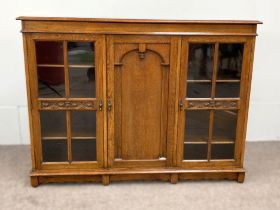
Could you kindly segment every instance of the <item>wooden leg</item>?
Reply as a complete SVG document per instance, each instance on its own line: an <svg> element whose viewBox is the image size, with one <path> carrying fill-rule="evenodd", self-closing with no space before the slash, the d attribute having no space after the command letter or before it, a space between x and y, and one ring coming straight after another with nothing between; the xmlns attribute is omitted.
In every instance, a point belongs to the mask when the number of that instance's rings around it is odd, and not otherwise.
<svg viewBox="0 0 280 210"><path fill-rule="evenodd" d="M178 182L178 174L171 174L170 177L170 183L175 184Z"/></svg>
<svg viewBox="0 0 280 210"><path fill-rule="evenodd" d="M237 182L242 183L244 182L245 176L245 172L240 172L238 175Z"/></svg>
<svg viewBox="0 0 280 210"><path fill-rule="evenodd" d="M39 184L39 178L35 176L30 177L31 179L31 186L33 187L37 187Z"/></svg>
<svg viewBox="0 0 280 210"><path fill-rule="evenodd" d="M105 186L109 185L110 181L109 175L103 175L102 178L102 184Z"/></svg>

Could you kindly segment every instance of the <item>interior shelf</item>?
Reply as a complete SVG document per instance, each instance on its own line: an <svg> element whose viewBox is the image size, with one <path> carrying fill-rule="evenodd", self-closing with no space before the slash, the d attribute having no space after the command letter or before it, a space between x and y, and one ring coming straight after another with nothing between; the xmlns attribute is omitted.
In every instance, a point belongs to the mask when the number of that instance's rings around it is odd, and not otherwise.
<svg viewBox="0 0 280 210"><path fill-rule="evenodd" d="M42 140L67 140L67 137L42 137ZM71 137L72 140L96 140L96 137Z"/></svg>
<svg viewBox="0 0 280 210"><path fill-rule="evenodd" d="M93 65L75 64L77 65L72 64L67 66L69 67L67 68L95 68L95 66ZM64 67L64 65L62 64L37 64L37 67L51 67L49 68L54 67Z"/></svg>
<svg viewBox="0 0 280 210"><path fill-rule="evenodd" d="M230 82L228 83L233 82L240 82L240 80L238 79L233 79L235 80L231 79L219 79L215 81L218 82L222 82L220 83L224 82L222 83ZM192 83L190 82L195 83L201 83L205 82L205 83L209 82L209 83L213 81L209 80L187 80L188 83Z"/></svg>

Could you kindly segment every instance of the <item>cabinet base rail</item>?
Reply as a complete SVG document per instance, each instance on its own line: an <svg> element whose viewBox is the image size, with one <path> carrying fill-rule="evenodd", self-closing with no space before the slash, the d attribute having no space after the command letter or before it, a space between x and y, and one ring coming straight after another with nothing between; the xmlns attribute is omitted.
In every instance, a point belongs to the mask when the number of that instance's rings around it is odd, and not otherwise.
<svg viewBox="0 0 280 210"><path fill-rule="evenodd" d="M118 169L110 170L106 170L106 169L98 171L94 170L94 171L87 170L79 171L71 171L51 170L47 171L39 170L32 171L30 175L31 179L31 186L36 187L40 184L52 183L79 182L77 183L86 182L98 182L104 185L108 185L112 182L117 181L156 180L163 181L168 181L173 184L176 184L178 181L185 180L235 180L240 183L243 183L245 178L245 169L241 168L236 168L234 169L222 169L214 170L202 169L192 170L180 169L169 169L147 170L116 170Z"/></svg>

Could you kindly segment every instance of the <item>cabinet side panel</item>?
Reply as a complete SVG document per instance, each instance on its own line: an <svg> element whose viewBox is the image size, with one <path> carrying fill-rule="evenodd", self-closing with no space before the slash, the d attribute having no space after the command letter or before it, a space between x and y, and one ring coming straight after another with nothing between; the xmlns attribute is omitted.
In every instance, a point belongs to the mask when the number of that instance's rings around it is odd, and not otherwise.
<svg viewBox="0 0 280 210"><path fill-rule="evenodd" d="M249 38L248 45L249 50L248 48L249 55L248 53L247 63L246 67L249 69L247 71L246 86L243 91L246 92L243 94L245 94L243 106L244 106L243 119L243 124L242 135L241 140L242 140L239 146L240 150L240 163L241 167L243 167L244 155L245 149L246 135L247 129L248 115L250 99L251 87L252 78L253 66L254 57L255 41L255 37L250 39Z"/></svg>
<svg viewBox="0 0 280 210"><path fill-rule="evenodd" d="M38 108L37 97L38 99L38 85L37 81L36 64L35 44L32 35L26 34L27 40L27 46L28 52L27 50L28 62L28 70L27 74L29 78L27 79L29 86L30 96L28 96L28 101L30 101L30 105L29 107L31 115L32 130L31 139L32 143L32 147L34 151L35 157L36 169L40 168L41 167L42 159L42 148L40 138L41 134L40 123L40 118Z"/></svg>
<svg viewBox="0 0 280 210"><path fill-rule="evenodd" d="M31 37L27 34L23 33L23 39L24 55L25 67L26 85L28 101L28 106L29 122L30 138L31 150L32 166L32 170L33 170L39 167L38 164L36 146L36 132L34 127L33 108L34 104L33 103L34 96L34 87L32 83L32 77L31 73L32 67L31 56L32 58L32 52L30 44L31 42Z"/></svg>
<svg viewBox="0 0 280 210"><path fill-rule="evenodd" d="M32 165L32 169L33 171L36 167L35 160L35 152L34 143L33 130L32 115L32 111L31 106L32 108L31 97L30 83L29 70L28 51L28 45L27 43L28 35L27 35L23 33L22 37L23 37L24 58L25 66L25 67L26 87L28 100L28 109L29 125L30 137L31 151Z"/></svg>

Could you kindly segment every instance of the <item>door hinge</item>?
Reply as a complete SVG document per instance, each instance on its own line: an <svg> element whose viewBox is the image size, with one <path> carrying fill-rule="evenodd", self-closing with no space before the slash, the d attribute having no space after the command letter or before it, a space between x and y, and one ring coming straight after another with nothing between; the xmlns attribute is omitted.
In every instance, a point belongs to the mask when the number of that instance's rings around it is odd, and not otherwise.
<svg viewBox="0 0 280 210"><path fill-rule="evenodd" d="M183 101L181 99L179 102L179 107L182 112L183 109Z"/></svg>
<svg viewBox="0 0 280 210"><path fill-rule="evenodd" d="M99 110L102 111L103 105L103 101L101 99L99 102Z"/></svg>
<svg viewBox="0 0 280 210"><path fill-rule="evenodd" d="M110 98L108 98L107 101L107 111L111 111L112 105Z"/></svg>

